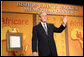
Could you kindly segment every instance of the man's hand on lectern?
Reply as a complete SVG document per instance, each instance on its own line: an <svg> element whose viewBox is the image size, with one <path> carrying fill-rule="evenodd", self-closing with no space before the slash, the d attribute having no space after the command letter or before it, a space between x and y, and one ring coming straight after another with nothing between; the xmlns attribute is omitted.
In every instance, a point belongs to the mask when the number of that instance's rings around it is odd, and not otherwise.
<svg viewBox="0 0 84 57"><path fill-rule="evenodd" d="M68 18L68 16L64 16L63 21L64 24L66 25Z"/></svg>
<svg viewBox="0 0 84 57"><path fill-rule="evenodd" d="M37 52L33 52L33 56L37 56Z"/></svg>

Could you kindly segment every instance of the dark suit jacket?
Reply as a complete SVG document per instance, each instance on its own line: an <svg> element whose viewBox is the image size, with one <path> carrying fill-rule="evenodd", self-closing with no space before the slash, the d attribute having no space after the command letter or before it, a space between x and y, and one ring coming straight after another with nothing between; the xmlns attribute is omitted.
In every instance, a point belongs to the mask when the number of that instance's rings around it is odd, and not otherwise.
<svg viewBox="0 0 84 57"><path fill-rule="evenodd" d="M41 23L39 23L39 24L33 27L33 31L32 42L32 52L36 52L35 51L37 52L37 42L38 42L38 50L39 56L48 56L50 54L53 56L57 56L57 52L54 39L53 36L53 32L61 33L65 28L62 24L59 28L58 28L53 25L54 24L47 23L47 29L48 27L47 31L48 29L48 35L46 35L46 33L44 29L45 28L43 28ZM37 40L38 40L38 41L37 41Z"/></svg>

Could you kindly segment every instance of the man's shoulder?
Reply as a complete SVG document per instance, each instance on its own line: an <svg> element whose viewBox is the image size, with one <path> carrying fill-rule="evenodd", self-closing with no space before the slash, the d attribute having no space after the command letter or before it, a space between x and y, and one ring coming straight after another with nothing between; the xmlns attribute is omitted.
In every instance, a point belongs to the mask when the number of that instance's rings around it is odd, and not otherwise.
<svg viewBox="0 0 84 57"><path fill-rule="evenodd" d="M54 25L51 23L46 23L49 25Z"/></svg>
<svg viewBox="0 0 84 57"><path fill-rule="evenodd" d="M32 27L36 28L40 25L38 24L37 24Z"/></svg>

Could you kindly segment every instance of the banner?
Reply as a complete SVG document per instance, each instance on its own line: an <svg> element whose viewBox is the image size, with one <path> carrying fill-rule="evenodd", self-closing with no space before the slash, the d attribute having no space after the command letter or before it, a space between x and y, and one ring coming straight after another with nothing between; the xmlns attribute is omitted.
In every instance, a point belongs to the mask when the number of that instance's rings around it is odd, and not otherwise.
<svg viewBox="0 0 84 57"><path fill-rule="evenodd" d="M68 37L69 41L68 39L69 45L69 55L72 56L76 56L74 55L78 56L82 56L81 55L83 56L83 19L82 17L69 17L67 28L68 28Z"/></svg>
<svg viewBox="0 0 84 57"><path fill-rule="evenodd" d="M62 4L46 3L34 2L27 1L29 2L25 1L3 1L2 4L3 4L2 7L2 11L9 12L15 12L28 13L37 13L37 14L42 10L44 10L48 13L46 14L50 14L63 15L73 15L77 16L75 15L79 16L83 16L83 7L81 6L72 5ZM12 7L11 5L12 2Z"/></svg>
<svg viewBox="0 0 84 57"><path fill-rule="evenodd" d="M2 13L2 38L0 39L5 40L6 40L6 34L9 29L9 32L12 32L12 29L15 28L16 28L17 32L22 33L23 33L23 40L22 38L23 42L23 51L22 51L25 56L28 55L32 55L32 45L31 47L32 34L33 20L33 15L31 14L20 14L16 13L18 14L14 13L16 14L12 13ZM3 49L3 48L2 47L2 49ZM6 50L5 51L6 53ZM3 52L3 51L2 50L2 52Z"/></svg>

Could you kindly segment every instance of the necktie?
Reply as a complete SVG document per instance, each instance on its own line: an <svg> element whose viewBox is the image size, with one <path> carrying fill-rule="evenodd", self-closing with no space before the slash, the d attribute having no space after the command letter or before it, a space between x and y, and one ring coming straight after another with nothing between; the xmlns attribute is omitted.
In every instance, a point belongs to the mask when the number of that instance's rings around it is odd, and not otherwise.
<svg viewBox="0 0 84 57"><path fill-rule="evenodd" d="M47 28L45 23L44 25L44 29L47 35Z"/></svg>

